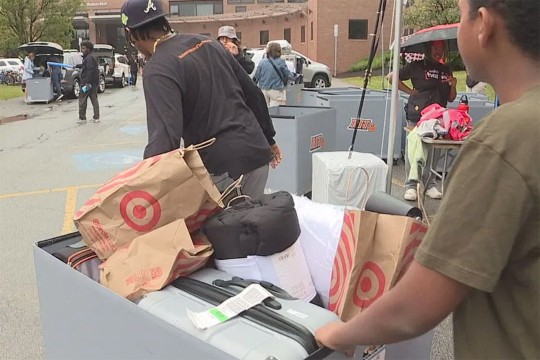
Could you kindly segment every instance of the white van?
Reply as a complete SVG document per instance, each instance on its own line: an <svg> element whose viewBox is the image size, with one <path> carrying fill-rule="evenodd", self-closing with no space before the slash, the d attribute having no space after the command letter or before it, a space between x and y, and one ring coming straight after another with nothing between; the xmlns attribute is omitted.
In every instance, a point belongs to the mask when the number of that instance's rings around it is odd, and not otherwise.
<svg viewBox="0 0 540 360"><path fill-rule="evenodd" d="M282 58L295 64L299 64L301 68L301 74L303 75L305 87L318 88L331 87L332 75L329 67L321 63L315 62L302 54L293 50L289 42L285 40L273 40L268 43L276 42L280 44L282 48ZM255 73L257 67L259 63L266 55L266 48L253 48L249 49L246 49L246 56L252 60L255 63L255 67L253 71L250 75L252 78Z"/></svg>

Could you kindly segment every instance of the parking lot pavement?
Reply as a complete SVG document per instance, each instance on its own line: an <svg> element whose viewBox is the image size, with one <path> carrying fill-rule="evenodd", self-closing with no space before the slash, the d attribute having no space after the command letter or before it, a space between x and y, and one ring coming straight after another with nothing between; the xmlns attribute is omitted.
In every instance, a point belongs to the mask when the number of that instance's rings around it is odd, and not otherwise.
<svg viewBox="0 0 540 360"><path fill-rule="evenodd" d="M25 105L20 98L0 103L0 118L24 113L28 114L28 119L0 125L0 163L2 167L0 183L0 359L12 360L27 359L44 359L44 351L39 316L39 305L32 254L32 245L37 241L54 237L75 230L72 221L73 213L94 193L97 188L116 173L141 159L146 140L145 106L142 88L109 89L99 96L101 112L101 124L76 125L78 105L76 100L66 100L60 103ZM448 322L438 330L432 354L434 360L451 360L451 329ZM398 162L394 168L392 194L402 198L404 173L402 162ZM434 215L440 202L431 200L426 202L428 213ZM58 321L72 321L75 319L58 319ZM88 115L93 110L89 104Z"/></svg>

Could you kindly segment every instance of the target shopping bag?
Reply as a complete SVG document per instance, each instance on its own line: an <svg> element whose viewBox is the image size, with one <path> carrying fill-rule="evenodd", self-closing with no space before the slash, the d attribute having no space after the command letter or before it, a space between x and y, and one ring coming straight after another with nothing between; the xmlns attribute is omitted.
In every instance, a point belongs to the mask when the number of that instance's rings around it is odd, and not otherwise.
<svg viewBox="0 0 540 360"><path fill-rule="evenodd" d="M410 217L381 214L356 210L345 210L343 225L333 265L329 298L329 309L333 311L340 316L342 320L347 321L366 308L379 298L397 282L413 259L416 251L427 231L427 226L421 222Z"/></svg>
<svg viewBox="0 0 540 360"><path fill-rule="evenodd" d="M100 265L100 283L122 296L131 299L136 299L148 292L159 290L181 276L187 276L205 265L212 254L213 250L208 240L200 230L191 236L184 220L180 219L136 238L128 246L118 250Z"/></svg>
<svg viewBox="0 0 540 360"><path fill-rule="evenodd" d="M207 218L223 207L220 195L203 163L197 150L208 145L211 141L206 144L173 151L146 159L117 175L100 188L83 206L75 215L74 221L86 244L103 260L112 255L117 249L128 245L136 237L179 219L184 219L190 233L199 229Z"/></svg>

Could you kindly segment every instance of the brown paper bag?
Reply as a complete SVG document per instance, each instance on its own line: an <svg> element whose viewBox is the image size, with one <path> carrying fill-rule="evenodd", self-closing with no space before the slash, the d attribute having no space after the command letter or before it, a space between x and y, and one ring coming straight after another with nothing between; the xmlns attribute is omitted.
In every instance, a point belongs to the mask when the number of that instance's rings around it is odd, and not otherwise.
<svg viewBox="0 0 540 360"><path fill-rule="evenodd" d="M192 238L183 219L180 219L134 239L129 246L118 250L101 265L100 283L122 296L131 299L135 299L148 292L159 290L179 277L188 275L205 265L213 252L212 247L202 232L197 232Z"/></svg>
<svg viewBox="0 0 540 360"><path fill-rule="evenodd" d="M409 217L380 214L363 211L347 210L344 216L344 222L333 265L330 293L329 309L333 311L346 321L369 306L393 286L401 276L413 259L416 251L427 231L427 227L419 221Z"/></svg>
<svg viewBox="0 0 540 360"><path fill-rule="evenodd" d="M75 215L74 221L86 244L102 259L107 259L119 248L127 246L135 238L178 219L185 219L190 232L197 231L205 220L223 206L220 195L202 161L196 147L191 146L185 149L176 150L144 160L119 174L102 186L83 206Z"/></svg>

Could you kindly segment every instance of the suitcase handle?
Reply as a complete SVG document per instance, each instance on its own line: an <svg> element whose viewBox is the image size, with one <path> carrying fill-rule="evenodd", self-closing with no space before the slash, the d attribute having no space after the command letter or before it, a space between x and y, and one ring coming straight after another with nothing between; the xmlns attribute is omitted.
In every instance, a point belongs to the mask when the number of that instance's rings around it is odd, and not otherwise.
<svg viewBox="0 0 540 360"><path fill-rule="evenodd" d="M223 288L238 287L243 289L250 285L251 284L246 281L236 281L230 280L232 281L227 281L219 279L217 279L212 282L213 285ZM267 298L263 300L263 304L268 307L275 310L279 310L283 307L282 306L278 301L273 298Z"/></svg>
<svg viewBox="0 0 540 360"><path fill-rule="evenodd" d="M275 296L282 299L287 300L298 300L292 296L285 290L267 281L261 280L262 281L246 279L234 276L232 280L226 281L232 285L236 285L236 283L243 284L236 286L241 286L246 287L252 284L260 284L263 288L267 290Z"/></svg>
<svg viewBox="0 0 540 360"><path fill-rule="evenodd" d="M304 359L305 360L320 360L324 359L330 355L335 351L331 349L326 347L322 347L317 350Z"/></svg>

